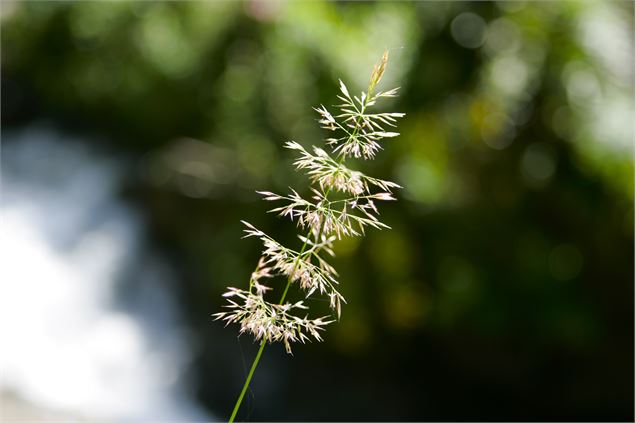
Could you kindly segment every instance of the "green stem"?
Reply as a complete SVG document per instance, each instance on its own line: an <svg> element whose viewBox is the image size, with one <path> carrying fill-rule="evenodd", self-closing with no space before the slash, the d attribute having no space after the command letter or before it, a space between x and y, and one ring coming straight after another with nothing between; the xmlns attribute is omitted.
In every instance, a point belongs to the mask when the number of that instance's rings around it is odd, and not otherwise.
<svg viewBox="0 0 635 423"><path fill-rule="evenodd" d="M265 346L266 344L266 338L263 338L260 347L256 356L253 362L249 373L243 386L242 390L238 399L235 405L232 413L229 420L230 423L234 422L234 421L243 399L251 381L252 377L259 362Z"/></svg>
<svg viewBox="0 0 635 423"><path fill-rule="evenodd" d="M265 334L262 341L257 354L253 362L240 394L236 402L228 423L233 423L248 388L256 368L259 362L267 341ZM297 268L300 259L306 248L309 234L308 233L306 238L307 238L302 247L288 281L279 303L282 304L285 299L291 284L292 276Z"/></svg>

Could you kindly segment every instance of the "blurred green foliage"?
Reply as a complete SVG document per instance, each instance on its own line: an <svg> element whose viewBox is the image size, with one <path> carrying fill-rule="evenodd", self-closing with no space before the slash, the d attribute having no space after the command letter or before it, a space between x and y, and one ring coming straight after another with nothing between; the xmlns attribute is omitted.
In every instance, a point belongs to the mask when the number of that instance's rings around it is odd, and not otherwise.
<svg viewBox="0 0 635 423"><path fill-rule="evenodd" d="M392 52L383 87L401 86L401 96L385 107L407 113L400 126L402 136L387 143L377 161L358 166L405 186L399 202L384 207L384 221L394 229L339 243L337 261L347 305L340 323L331 327L323 344L300 347L290 361L278 348L270 348L253 386L252 420L351 420L545 419L602 420L633 419L633 168L632 159L633 3L627 2L283 2L30 2L6 4L2 24L2 126L21 126L38 119L50 119L69 130L95 134L111 149L136 163L124 194L145 212L151 239L171 254L181 273L181 298L200 341L191 373L198 379L197 397L217 413L229 408L243 379L235 333L209 321L222 302L219 295L227 284L243 285L258 256L257 242L240 240L242 217L292 243L293 225L268 215L253 190L307 186L290 165L292 156L280 148L285 140L317 144L322 137L312 107L334 102L338 78L363 89L373 64L386 46Z"/></svg>

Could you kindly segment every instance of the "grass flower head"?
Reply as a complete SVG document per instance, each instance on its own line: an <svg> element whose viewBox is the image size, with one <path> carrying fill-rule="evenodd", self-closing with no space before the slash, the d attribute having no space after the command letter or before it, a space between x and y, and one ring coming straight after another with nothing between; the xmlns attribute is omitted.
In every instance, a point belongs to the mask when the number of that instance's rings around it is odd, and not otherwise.
<svg viewBox="0 0 635 423"><path fill-rule="evenodd" d="M261 257L250 279L248 291L230 287L224 295L227 300L226 311L214 314L215 318L240 325L240 333L250 333L261 345L260 354L265 343L282 342L287 352L292 353L291 344L295 342L303 343L310 339L322 341L321 332L336 319L328 317L308 318L308 308L303 301L292 303L285 301L290 286L294 285L304 292L305 297L321 296L326 298L334 315L339 320L345 299L338 290L338 275L327 259L334 256L333 243L342 237L363 235L367 227L388 230L389 226L380 221L376 202L394 200L393 190L400 187L396 183L372 177L352 168L346 163L348 159L373 159L382 148L383 140L399 136L394 130L398 118L404 117L403 113L375 112L371 110L381 98L395 97L398 90L376 91L388 64L387 50L372 71L368 88L357 95L351 95L346 85L340 79L338 100L334 114L324 106L314 108L319 117L318 122L330 135L324 143L332 149L330 153L321 147L313 146L309 149L294 141L287 141L284 147L299 153L294 165L297 170L305 172L311 185L311 197L305 198L291 188L289 194L279 194L267 191L258 191L265 201L282 203L269 211L289 219L306 232L298 235L303 246L298 250L287 247L249 223L245 221L245 236L259 238L263 245ZM262 281L276 276L286 277L287 285L278 303L269 302L264 296L272 289Z"/></svg>

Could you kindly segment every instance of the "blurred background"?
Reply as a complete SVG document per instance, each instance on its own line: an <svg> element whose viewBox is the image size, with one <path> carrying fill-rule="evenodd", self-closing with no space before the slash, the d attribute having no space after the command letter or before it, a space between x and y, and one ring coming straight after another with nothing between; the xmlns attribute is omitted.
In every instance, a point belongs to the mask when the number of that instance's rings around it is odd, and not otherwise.
<svg viewBox="0 0 635 423"><path fill-rule="evenodd" d="M279 344L267 348L238 419L255 421L586 420L633 420L633 2L292 2L288 1L200 2L2 2L2 191L1 379L2 420L222 420L228 417L258 345L210 317L220 309L225 286L245 286L259 256L260 242L241 239L241 218L293 245L295 226L268 213L254 190L286 191L288 186L306 191L306 180L292 169L293 154L281 148L286 140L318 145L324 136L312 106L334 104L339 77L355 92L365 88L373 65L386 47L392 52L382 87L401 86L401 95L382 104L384 110L408 113L400 125L401 137L388 140L377 160L354 164L370 174L402 184L398 202L383 205L382 216L392 231L371 231L366 238L345 240L336 245L342 292L348 301L340 322L329 327L323 343L297 346L290 357ZM318 301L311 305L317 315L326 307Z"/></svg>

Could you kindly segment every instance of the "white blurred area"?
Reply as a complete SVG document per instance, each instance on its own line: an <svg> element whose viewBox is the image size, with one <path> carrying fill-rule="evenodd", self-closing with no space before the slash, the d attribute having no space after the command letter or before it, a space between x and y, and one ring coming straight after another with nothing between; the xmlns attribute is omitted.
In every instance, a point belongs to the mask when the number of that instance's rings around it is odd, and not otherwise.
<svg viewBox="0 0 635 423"><path fill-rule="evenodd" d="M125 167L88 148L89 143L69 139L45 127L33 127L18 133L3 133L0 256L0 308L2 315L0 321L1 421L119 420L138 421L199 421L212 419L189 398L188 387L182 376L190 357L190 346L167 282L173 276L157 255L146 251L141 241L142 225L132 210L117 200L115 194Z"/></svg>

